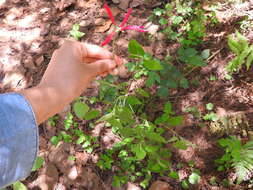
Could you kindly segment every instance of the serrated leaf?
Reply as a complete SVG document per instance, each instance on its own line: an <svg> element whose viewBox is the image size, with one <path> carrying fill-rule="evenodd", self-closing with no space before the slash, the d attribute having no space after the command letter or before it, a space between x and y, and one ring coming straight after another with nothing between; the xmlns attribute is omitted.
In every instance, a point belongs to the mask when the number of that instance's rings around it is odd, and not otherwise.
<svg viewBox="0 0 253 190"><path fill-rule="evenodd" d="M139 105L143 103L139 100L139 99L134 96L128 96L127 98L127 102L131 105Z"/></svg>
<svg viewBox="0 0 253 190"><path fill-rule="evenodd" d="M159 61L154 59L150 59L148 60L144 60L143 63L144 67L151 71L158 71L163 69L163 67L159 62Z"/></svg>
<svg viewBox="0 0 253 190"><path fill-rule="evenodd" d="M136 156L137 160L143 160L146 156L146 152L142 146L141 144L138 144L131 147L132 152L134 152Z"/></svg>
<svg viewBox="0 0 253 190"><path fill-rule="evenodd" d="M160 83L160 76L155 72L150 72L149 71L148 76L146 83L147 87L151 87L153 85L157 82L158 83Z"/></svg>
<svg viewBox="0 0 253 190"><path fill-rule="evenodd" d="M131 55L132 58L136 58L136 55L138 59L140 55L141 56L144 56L145 52L141 45L135 40L131 40L128 45L128 50Z"/></svg>
<svg viewBox="0 0 253 190"><path fill-rule="evenodd" d="M91 120L96 118L100 115L100 111L98 110L93 110L89 111L89 112L85 114L84 119L87 120Z"/></svg>
<svg viewBox="0 0 253 190"><path fill-rule="evenodd" d="M89 110L89 106L86 104L82 102L75 102L73 106L74 111L76 115L79 119L84 119L84 117Z"/></svg>
<svg viewBox="0 0 253 190"><path fill-rule="evenodd" d="M146 135L147 138L153 141L159 142L162 143L166 143L166 142L165 138L160 135L160 134L153 132L147 132Z"/></svg>
<svg viewBox="0 0 253 190"><path fill-rule="evenodd" d="M44 163L44 161L43 157L37 157L32 169L32 171L35 171L41 168Z"/></svg>

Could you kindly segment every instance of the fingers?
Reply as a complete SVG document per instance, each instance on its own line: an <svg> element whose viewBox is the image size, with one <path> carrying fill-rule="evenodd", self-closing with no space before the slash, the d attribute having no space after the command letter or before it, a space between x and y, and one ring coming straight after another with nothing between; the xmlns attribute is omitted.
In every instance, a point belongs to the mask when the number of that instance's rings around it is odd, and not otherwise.
<svg viewBox="0 0 253 190"><path fill-rule="evenodd" d="M113 58L113 54L107 50L103 48L96 45L91 44L87 44L81 43L82 45L82 51L84 52L82 52L84 56L84 61L86 57L100 59L111 59Z"/></svg>
<svg viewBox="0 0 253 190"><path fill-rule="evenodd" d="M87 68L88 66L93 72L94 70L94 74L97 75L105 74L109 72L115 68L116 68L116 62L111 59L102 59L104 60L99 60L95 62L94 62L91 64L87 64Z"/></svg>

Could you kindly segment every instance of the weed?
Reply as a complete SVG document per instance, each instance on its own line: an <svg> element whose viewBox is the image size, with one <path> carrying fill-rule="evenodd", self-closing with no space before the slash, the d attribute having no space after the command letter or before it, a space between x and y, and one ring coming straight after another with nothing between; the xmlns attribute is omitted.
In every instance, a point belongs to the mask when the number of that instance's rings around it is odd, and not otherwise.
<svg viewBox="0 0 253 190"><path fill-rule="evenodd" d="M253 142L251 141L248 142L244 145L243 146L240 140L239 140L234 136L230 136L229 138L225 138L221 139L218 141L220 146L225 149L225 153L219 160L218 158L215 162L219 165L218 170L221 171L232 168L235 170L237 178L237 182L238 184L245 180L249 179L252 175L253 165Z"/></svg>
<svg viewBox="0 0 253 190"><path fill-rule="evenodd" d="M235 57L232 61L230 61L226 67L226 69L230 75L231 73L237 72L241 69L243 65L245 65L247 70L249 69L253 60L253 45L249 45L249 44L246 38L237 31L236 30L236 35L235 40L231 34L228 38L228 45L229 47L233 52L236 56Z"/></svg>
<svg viewBox="0 0 253 190"><path fill-rule="evenodd" d="M80 25L78 24L74 24L72 27L71 31L69 32L70 36L71 36L77 40L78 40L84 36L86 34L84 33L79 31L80 29Z"/></svg>

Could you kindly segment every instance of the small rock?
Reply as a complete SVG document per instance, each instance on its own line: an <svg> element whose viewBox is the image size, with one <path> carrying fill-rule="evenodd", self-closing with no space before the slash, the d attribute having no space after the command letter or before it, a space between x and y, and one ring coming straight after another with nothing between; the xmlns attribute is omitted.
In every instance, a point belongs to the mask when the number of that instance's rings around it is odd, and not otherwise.
<svg viewBox="0 0 253 190"><path fill-rule="evenodd" d="M168 183L161 181L155 181L151 186L149 189L150 190L172 190L172 188Z"/></svg>
<svg viewBox="0 0 253 190"><path fill-rule="evenodd" d="M82 20L79 24L80 26L85 27L92 25L92 21L90 20Z"/></svg>
<svg viewBox="0 0 253 190"><path fill-rule="evenodd" d="M129 182L127 185L127 189L125 190L141 190L141 188L132 183Z"/></svg>
<svg viewBox="0 0 253 190"><path fill-rule="evenodd" d="M41 15L42 14L46 13L50 11L50 8L48 7L44 7L46 8L42 8L40 11Z"/></svg>
<svg viewBox="0 0 253 190"><path fill-rule="evenodd" d="M40 66L44 61L44 57L42 56L41 56L40 57L36 59L35 64L36 62L36 66Z"/></svg>
<svg viewBox="0 0 253 190"><path fill-rule="evenodd" d="M78 174L76 166L73 166L70 170L68 176L69 179L74 180L78 177Z"/></svg>
<svg viewBox="0 0 253 190"><path fill-rule="evenodd" d="M128 9L130 0L121 0L120 5L119 3L119 8L120 8L126 11Z"/></svg>

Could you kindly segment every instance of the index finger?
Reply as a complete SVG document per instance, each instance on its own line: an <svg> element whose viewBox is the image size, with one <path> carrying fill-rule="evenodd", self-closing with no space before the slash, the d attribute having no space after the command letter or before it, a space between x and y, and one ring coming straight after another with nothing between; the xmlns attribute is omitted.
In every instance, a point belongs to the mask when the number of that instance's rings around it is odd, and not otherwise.
<svg viewBox="0 0 253 190"><path fill-rule="evenodd" d="M82 43L84 58L85 59L86 57L98 59L113 59L113 54L107 50L103 48L96 45L90 44L84 44Z"/></svg>

